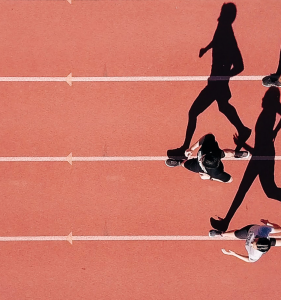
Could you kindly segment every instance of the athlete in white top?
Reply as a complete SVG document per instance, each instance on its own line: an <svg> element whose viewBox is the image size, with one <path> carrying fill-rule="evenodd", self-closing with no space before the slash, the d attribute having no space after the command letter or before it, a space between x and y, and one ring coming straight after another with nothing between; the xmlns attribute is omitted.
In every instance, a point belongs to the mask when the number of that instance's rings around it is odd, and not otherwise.
<svg viewBox="0 0 281 300"><path fill-rule="evenodd" d="M279 233L281 232L281 228L279 225L272 223L267 220L262 219L261 222L266 225L250 225L246 226L239 230L234 230L226 232L221 232L217 230L212 230L209 232L209 236L213 237L217 235L224 237L228 237L233 238L242 239L246 240L245 246L248 253L248 255L242 255L238 254L231 250L222 249L222 252L227 255L234 256L246 262L255 262L264 254L269 250L271 246L281 246L281 239L279 238L269 237L270 234Z"/></svg>

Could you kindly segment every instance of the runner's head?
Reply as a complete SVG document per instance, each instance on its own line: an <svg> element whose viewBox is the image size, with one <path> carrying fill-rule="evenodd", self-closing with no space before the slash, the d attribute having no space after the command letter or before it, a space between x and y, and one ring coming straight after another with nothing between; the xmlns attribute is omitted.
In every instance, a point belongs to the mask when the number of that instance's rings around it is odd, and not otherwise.
<svg viewBox="0 0 281 300"><path fill-rule="evenodd" d="M220 15L218 19L218 21L223 23L232 24L234 21L236 17L237 12L236 5L233 3L224 3L221 9L221 11Z"/></svg>
<svg viewBox="0 0 281 300"><path fill-rule="evenodd" d="M215 153L211 152L207 154L202 157L202 164L207 168L217 168L219 166L220 160L220 159Z"/></svg>
<svg viewBox="0 0 281 300"><path fill-rule="evenodd" d="M258 238L256 242L256 246L257 250L258 250L265 253L266 252L270 249L271 245L271 243L270 239L266 238Z"/></svg>

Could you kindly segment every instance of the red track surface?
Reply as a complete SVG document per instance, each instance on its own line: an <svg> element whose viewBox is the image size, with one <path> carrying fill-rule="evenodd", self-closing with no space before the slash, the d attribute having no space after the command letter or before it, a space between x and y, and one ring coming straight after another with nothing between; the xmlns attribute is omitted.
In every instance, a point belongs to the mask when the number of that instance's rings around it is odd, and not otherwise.
<svg viewBox="0 0 281 300"><path fill-rule="evenodd" d="M0 76L65 76L71 72L76 76L141 76L208 75L210 71L211 52L198 59L199 50L211 41L223 1L214 0L150 1L76 1L71 5L64 1L43 1L1 1L0 14ZM66 235L71 231L76 235L207 235L210 228L209 217L216 214L224 216L236 192L248 162L226 161L225 168L234 178L233 183L226 185L216 182L205 182L182 168L169 169L161 162L74 162L73 167L66 163L0 163L0 171L2 175L0 180L1 202L0 236ZM183 242L74 242L73 246L65 242L17 242L1 243L0 276L0 299L170 299L280 299L280 248L273 249L256 264L248 264L222 254L220 248L231 249L240 253L245 251L243 242L221 241ZM165 156L167 149L179 146L183 142L189 108L206 83L202 82L102 83L74 83L71 88L65 83L2 83L0 90L1 105L0 116L1 141L0 156L65 156L72 152L74 156ZM264 75L275 71L278 62L281 37L278 32L281 10L279 0L235 1L239 13L233 27L245 64L243 75ZM267 198L257 178L231 223L231 228L238 228L265 218L278 223L281 217L281 204ZM261 109L261 100L266 90L259 81L230 82L232 102L245 125L253 128ZM224 115L220 114L215 103L199 117L193 141L210 131L214 133L222 148L233 147L232 134L236 131ZM275 171L276 183L281 187L281 162L276 162ZM277 156L281 153L280 138L278 135L275 146ZM254 133L248 142L253 145Z"/></svg>

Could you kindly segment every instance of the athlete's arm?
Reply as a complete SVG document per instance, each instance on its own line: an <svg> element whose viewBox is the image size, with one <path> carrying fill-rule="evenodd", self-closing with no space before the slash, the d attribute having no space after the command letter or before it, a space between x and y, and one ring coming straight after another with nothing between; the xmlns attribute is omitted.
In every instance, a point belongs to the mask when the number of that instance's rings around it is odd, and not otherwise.
<svg viewBox="0 0 281 300"><path fill-rule="evenodd" d="M228 251L224 249L222 249L222 252L227 255L234 256L246 262L253 262L249 260L248 256L241 255L236 253L235 252L230 250Z"/></svg>
<svg viewBox="0 0 281 300"><path fill-rule="evenodd" d="M219 179L214 178L210 178L210 180L212 180L225 183L230 183L234 180L233 179L231 176L230 179L227 181L223 181Z"/></svg>
<svg viewBox="0 0 281 300"><path fill-rule="evenodd" d="M185 155L186 157L190 156L195 149L202 145L202 144L204 140L206 135L205 135L202 137L195 143L191 146L190 147L190 148L185 151Z"/></svg>
<svg viewBox="0 0 281 300"><path fill-rule="evenodd" d="M203 180L211 180L211 176L205 173L203 173L199 172L200 178Z"/></svg>

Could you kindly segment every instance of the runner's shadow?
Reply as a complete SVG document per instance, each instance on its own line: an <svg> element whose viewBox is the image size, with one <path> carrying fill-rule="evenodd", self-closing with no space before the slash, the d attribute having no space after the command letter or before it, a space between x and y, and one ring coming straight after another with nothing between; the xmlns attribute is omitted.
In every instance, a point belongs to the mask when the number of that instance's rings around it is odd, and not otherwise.
<svg viewBox="0 0 281 300"><path fill-rule="evenodd" d="M232 3L223 4L218 20L218 24L212 40L209 45L199 51L199 57L202 57L208 50L212 49L212 65L210 77L209 77L207 86L203 89L190 108L188 115L188 122L184 144L179 148L167 151L167 153L170 158L179 158L183 155L185 150L189 148L192 137L196 128L197 121L197 117L203 112L216 100L218 104L219 111L223 113L236 128L239 134L239 138L245 141L251 135L251 130L243 125L238 115L236 110L229 102L231 95L229 84L229 79L234 76L242 72L244 68L243 60L233 31L232 24L236 17L236 6Z"/></svg>
<svg viewBox="0 0 281 300"><path fill-rule="evenodd" d="M255 128L255 143L254 148L245 143L244 148L252 153L252 157L249 162L235 197L229 210L225 218L221 220L210 219L212 227L219 230L226 231L232 218L243 201L244 198L256 177L259 176L260 182L264 191L268 198L269 198L281 201L281 188L277 187L274 178L275 154L274 142L277 134L281 127L281 119L275 129L274 128L277 113L281 116L280 90L275 87L270 87L265 94L263 98L262 105L263 110L259 116Z"/></svg>

